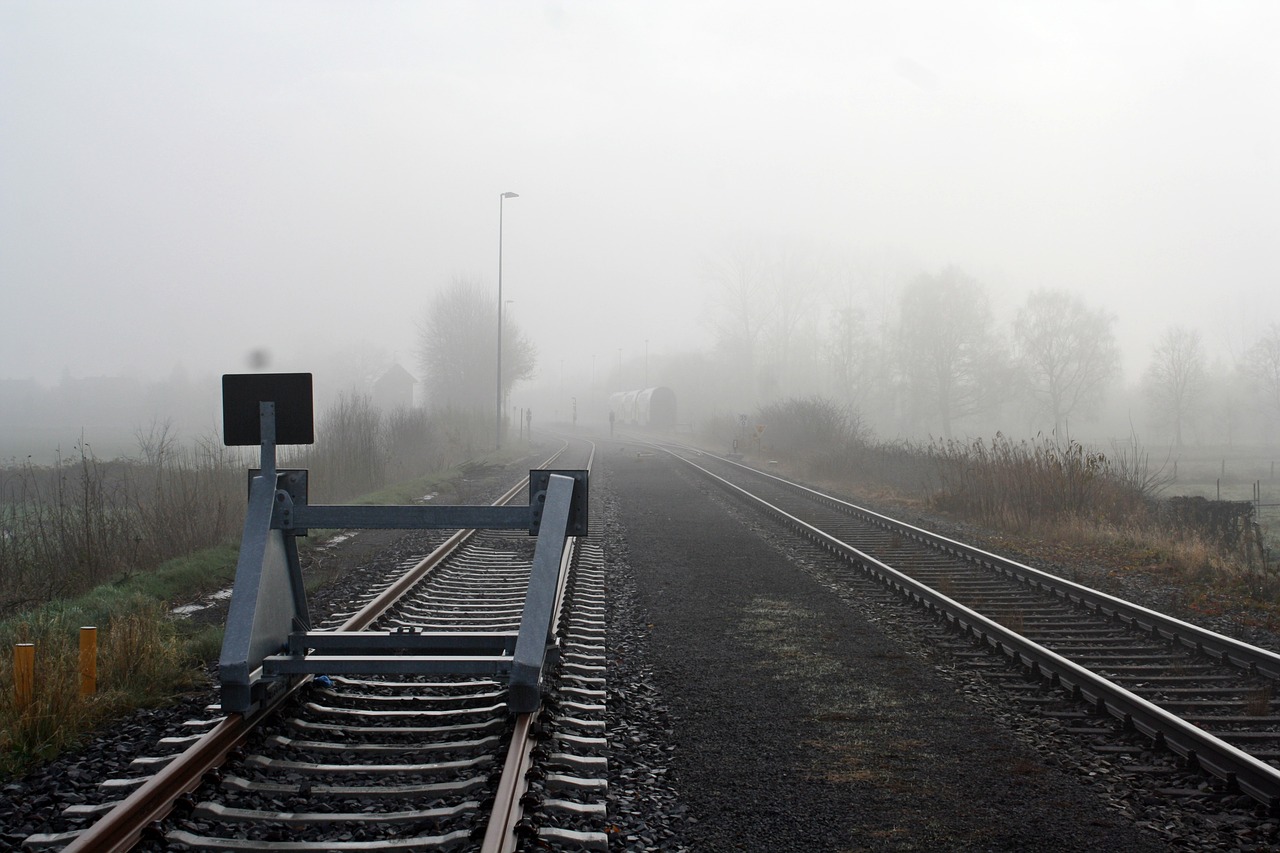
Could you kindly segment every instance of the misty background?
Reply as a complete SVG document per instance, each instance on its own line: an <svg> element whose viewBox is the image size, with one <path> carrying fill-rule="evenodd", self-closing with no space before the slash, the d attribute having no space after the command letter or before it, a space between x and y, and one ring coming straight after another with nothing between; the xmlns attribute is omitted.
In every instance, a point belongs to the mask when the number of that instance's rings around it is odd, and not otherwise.
<svg viewBox="0 0 1280 853"><path fill-rule="evenodd" d="M781 398L820 394L855 409L882 438L1051 433L1056 422L1020 377L1016 324L1037 293L1069 294L1114 342L1099 392L1067 420L1073 437L1101 441L1138 432L1150 443L1272 444L1280 412L1279 107L1280 7L1264 3L429 3L1 3L0 18L0 456L45 456L82 435L123 453L139 424L170 418L188 435L217 428L221 373L260 369L314 372L320 398L366 389L396 363L417 376L432 304L461 281L497 300L499 194L520 193L503 204L503 296L507 318L536 351L528 379L514 384L507 406L534 409L536 421L601 422L608 392L664 383L677 390L682 424L748 413ZM969 342L968 382L997 396L945 419L927 398L915 356L959 326L983 332ZM1194 395L1174 423L1159 392L1179 346L1194 350Z"/></svg>

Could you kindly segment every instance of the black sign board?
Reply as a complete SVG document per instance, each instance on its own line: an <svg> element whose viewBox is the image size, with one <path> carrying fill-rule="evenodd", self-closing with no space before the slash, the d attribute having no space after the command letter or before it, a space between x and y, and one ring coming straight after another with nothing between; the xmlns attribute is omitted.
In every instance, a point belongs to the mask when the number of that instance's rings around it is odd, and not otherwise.
<svg viewBox="0 0 1280 853"><path fill-rule="evenodd" d="M314 425L312 383L312 373L293 373L288 374L226 374L222 376L224 444L228 446L249 446L261 444L260 417L260 402L271 402L275 404L276 445L314 444Z"/></svg>

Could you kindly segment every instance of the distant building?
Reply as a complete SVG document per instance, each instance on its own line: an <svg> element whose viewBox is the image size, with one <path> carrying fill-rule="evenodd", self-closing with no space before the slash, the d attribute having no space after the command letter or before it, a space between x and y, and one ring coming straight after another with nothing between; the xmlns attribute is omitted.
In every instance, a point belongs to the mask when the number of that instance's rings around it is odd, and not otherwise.
<svg viewBox="0 0 1280 853"><path fill-rule="evenodd" d="M373 382L371 396L373 405L387 412L403 407L408 408L413 406L413 390L418 381L399 364L394 364Z"/></svg>

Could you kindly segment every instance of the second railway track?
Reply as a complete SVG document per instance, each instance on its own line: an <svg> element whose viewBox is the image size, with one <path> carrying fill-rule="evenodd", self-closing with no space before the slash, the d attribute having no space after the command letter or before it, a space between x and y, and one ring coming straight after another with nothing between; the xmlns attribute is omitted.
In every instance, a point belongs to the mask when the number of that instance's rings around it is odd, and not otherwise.
<svg viewBox="0 0 1280 853"><path fill-rule="evenodd" d="M1033 685L1065 693L1069 699L1088 704L1093 712L1060 711L1065 718L1111 718L1181 756L1191 769L1209 771L1231 790L1243 792L1280 815L1280 702L1276 697L1280 655L1216 633L879 514L739 463L677 446L665 448L740 498L767 510L815 542L928 609L955 632L1022 665Z"/></svg>

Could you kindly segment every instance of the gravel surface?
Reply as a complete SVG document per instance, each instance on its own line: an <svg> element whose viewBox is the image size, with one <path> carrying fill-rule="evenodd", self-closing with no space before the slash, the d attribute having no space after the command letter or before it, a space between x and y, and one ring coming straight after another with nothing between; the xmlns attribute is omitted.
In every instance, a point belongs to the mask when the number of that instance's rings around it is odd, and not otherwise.
<svg viewBox="0 0 1280 853"><path fill-rule="evenodd" d="M617 728L650 747L647 761L657 781L631 795L616 791L614 817L626 849L755 850L890 850L1273 849L1275 826L1245 799L1221 794L1199 776L1187 781L1170 758L1143 752L1139 761L1167 765L1168 775L1137 778L1092 745L1062 734L1061 722L1011 709L996 679L969 672L937 648L938 631L924 636L912 611L867 590L853 591L834 561L737 509L663 460L610 444L602 452L604 494L609 512L606 542L617 639L610 644L619 681L628 685ZM619 788L638 775L629 750L613 759ZM670 801L683 811L657 822L652 813ZM1163 785L1184 792L1177 800L1157 793Z"/></svg>
<svg viewBox="0 0 1280 853"><path fill-rule="evenodd" d="M0 850L20 850L23 840L33 833L61 832L80 826L61 818L61 810L72 804L99 803L103 797L97 783L106 778L122 778L140 775L128 765L138 756L155 755L158 739L177 732L185 719L208 717L203 708L215 696L211 690L185 697L172 707L139 711L112 725L110 732L16 780L9 781L0 788Z"/></svg>

